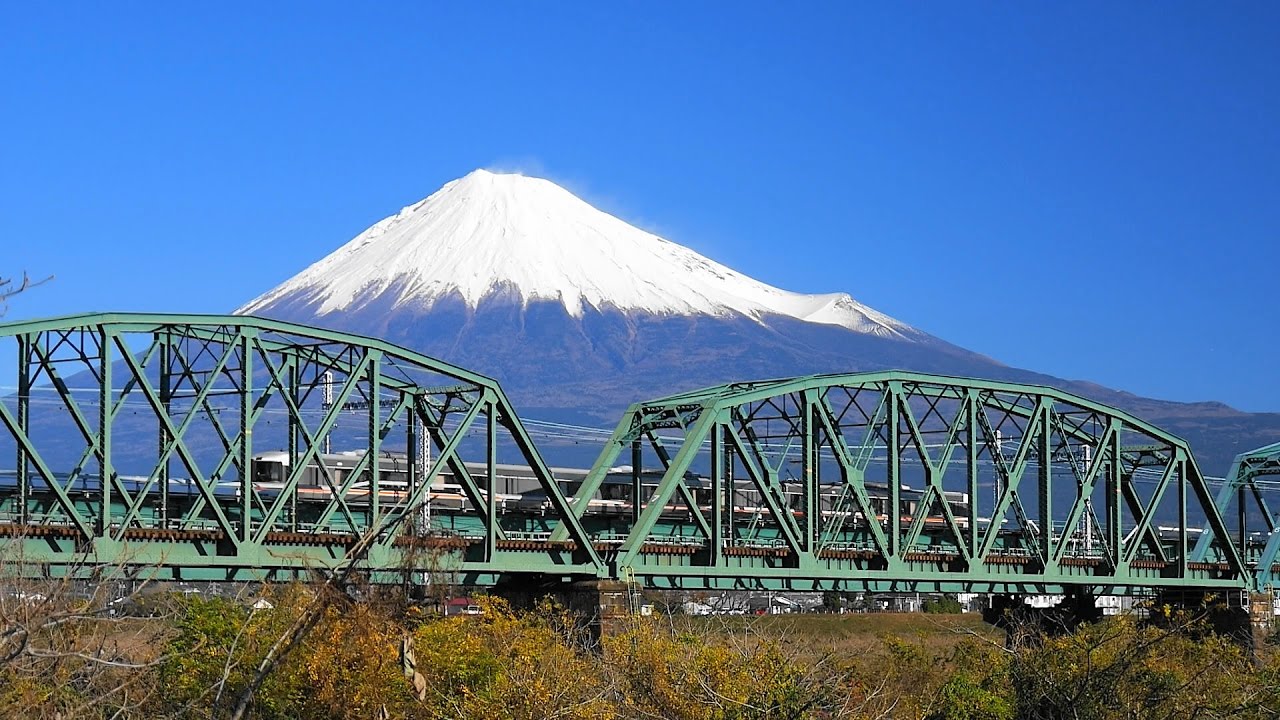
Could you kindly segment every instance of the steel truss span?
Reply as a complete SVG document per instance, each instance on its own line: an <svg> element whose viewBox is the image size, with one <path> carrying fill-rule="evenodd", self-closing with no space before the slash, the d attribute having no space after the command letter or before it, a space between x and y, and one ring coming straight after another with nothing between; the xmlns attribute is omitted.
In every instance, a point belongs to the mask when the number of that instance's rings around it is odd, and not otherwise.
<svg viewBox="0 0 1280 720"><path fill-rule="evenodd" d="M17 345L17 378L0 403L0 451L13 460L0 471L0 545L6 570L96 577L104 572L171 579L232 581L305 577L360 561L377 581L421 580L426 572L562 572L566 567L594 575L601 561L498 384L488 378L380 341L252 317L102 314L0 325L0 338ZM497 494L491 486L501 450L544 495L552 512L514 529L498 523ZM470 517L465 536L432 532L429 500L447 475L451 495L462 497ZM563 530L570 542L532 546L514 536ZM275 462L262 462L266 449Z"/></svg>
<svg viewBox="0 0 1280 720"><path fill-rule="evenodd" d="M1243 513L1236 529L1223 520L1232 501L1243 501L1258 474L1246 475L1216 500L1184 442L1122 412L1049 388L898 372L821 376L725 385L630 406L591 470L549 469L497 383L474 373L377 340L251 317L105 314L0 325L0 338L17 352L17 378L0 392L0 459L0 520L0 566L4 572L218 581L283 580L357 567L374 582L493 584L515 579L615 579L661 588L1020 592L1128 592L1166 588L1242 590L1269 575L1277 548L1248 549Z"/></svg>
<svg viewBox="0 0 1280 720"><path fill-rule="evenodd" d="M632 476L633 517L617 550L605 556L620 576L637 576L654 586L1037 592L1083 587L1109 593L1173 587L1244 589L1246 569L1205 479L1184 442L1125 413L1050 388L895 372L810 377L725 385L631 406L573 501L575 515L620 471Z"/></svg>

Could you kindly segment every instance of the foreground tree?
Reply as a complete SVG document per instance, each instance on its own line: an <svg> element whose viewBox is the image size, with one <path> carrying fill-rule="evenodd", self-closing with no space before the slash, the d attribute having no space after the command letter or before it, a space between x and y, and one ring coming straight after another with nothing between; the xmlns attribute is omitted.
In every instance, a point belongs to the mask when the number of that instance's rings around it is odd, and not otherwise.
<svg viewBox="0 0 1280 720"><path fill-rule="evenodd" d="M36 578L24 571L10 543L0 544L0 717L67 718L93 717L140 718L153 716L150 707L158 693L157 668L164 660L159 651L173 632L163 596L145 594L145 584L135 583L109 569L83 580Z"/></svg>

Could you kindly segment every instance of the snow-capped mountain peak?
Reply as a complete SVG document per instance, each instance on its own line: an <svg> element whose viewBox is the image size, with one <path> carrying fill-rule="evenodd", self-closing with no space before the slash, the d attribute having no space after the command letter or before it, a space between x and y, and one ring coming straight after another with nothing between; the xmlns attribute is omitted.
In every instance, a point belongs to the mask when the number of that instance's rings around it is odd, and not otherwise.
<svg viewBox="0 0 1280 720"><path fill-rule="evenodd" d="M459 297L472 309L492 296L518 297L524 305L533 300L560 301L571 316L580 317L588 308L660 315L746 316L767 324L769 316L784 316L810 322L841 326L858 332L907 338L919 332L858 302L845 293L811 295L786 291L755 280L684 247L639 229L592 206L547 179L478 170L444 186L429 197L381 221L296 276L237 310L250 315L286 300L311 307L316 315L353 311L393 294L392 305L430 307L443 298Z"/></svg>

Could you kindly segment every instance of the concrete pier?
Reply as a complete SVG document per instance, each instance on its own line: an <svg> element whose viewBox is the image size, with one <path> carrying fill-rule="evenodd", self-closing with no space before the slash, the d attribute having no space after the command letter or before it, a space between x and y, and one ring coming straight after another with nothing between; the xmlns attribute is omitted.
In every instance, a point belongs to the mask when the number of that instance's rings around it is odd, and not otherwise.
<svg viewBox="0 0 1280 720"><path fill-rule="evenodd" d="M493 594L506 599L514 608L531 609L542 598L550 597L567 609L585 630L593 645L597 645L602 637L619 631L625 619L631 615L630 586L623 582L612 580L584 580L557 584L538 582L500 585L494 588Z"/></svg>

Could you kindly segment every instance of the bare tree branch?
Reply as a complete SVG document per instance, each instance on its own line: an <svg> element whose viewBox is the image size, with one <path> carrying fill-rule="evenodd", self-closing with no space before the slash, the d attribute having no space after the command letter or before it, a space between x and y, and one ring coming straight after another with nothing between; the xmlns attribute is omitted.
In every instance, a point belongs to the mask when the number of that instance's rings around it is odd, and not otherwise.
<svg viewBox="0 0 1280 720"><path fill-rule="evenodd" d="M54 279L53 275L35 281L24 271L20 281L16 285L13 278L0 277L0 318L7 312L7 300L25 291L41 285Z"/></svg>

